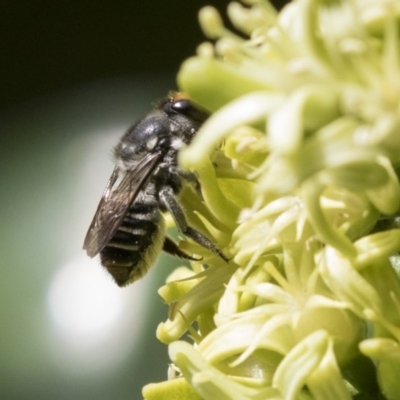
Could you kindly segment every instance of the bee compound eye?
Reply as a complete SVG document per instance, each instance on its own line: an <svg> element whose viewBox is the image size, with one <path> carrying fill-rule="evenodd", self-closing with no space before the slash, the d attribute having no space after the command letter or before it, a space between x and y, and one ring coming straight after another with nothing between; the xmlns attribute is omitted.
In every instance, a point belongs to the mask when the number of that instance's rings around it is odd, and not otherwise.
<svg viewBox="0 0 400 400"><path fill-rule="evenodd" d="M176 111L180 113L186 114L190 114L191 111L195 110L195 108L189 100L185 99L181 99L181 100L176 101L171 104L171 108Z"/></svg>
<svg viewBox="0 0 400 400"><path fill-rule="evenodd" d="M201 122L207 119L207 113L195 107L191 101L187 99L181 99L176 101L171 104L171 109L178 113L185 115L190 118L197 121L201 121Z"/></svg>

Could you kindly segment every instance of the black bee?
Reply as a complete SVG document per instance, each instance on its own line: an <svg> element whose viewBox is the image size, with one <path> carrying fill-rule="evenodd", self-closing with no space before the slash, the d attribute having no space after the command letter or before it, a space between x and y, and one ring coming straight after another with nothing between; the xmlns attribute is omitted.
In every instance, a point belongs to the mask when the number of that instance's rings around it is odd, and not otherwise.
<svg viewBox="0 0 400 400"><path fill-rule="evenodd" d="M84 241L84 248L89 256L93 257L100 253L101 263L113 277L117 284L122 287L143 277L154 263L162 250L182 258L195 260L179 249L176 243L165 235L164 219L161 213L167 211L171 214L179 230L188 237L204 247L212 251L226 261L224 254L205 236L188 225L183 210L176 197L182 187L182 179L198 187L197 177L192 173L182 170L177 164L177 155L180 149L190 144L199 128L208 116L205 112L200 110L182 93L173 93L151 112L125 133L114 150L116 166L108 182Z"/></svg>

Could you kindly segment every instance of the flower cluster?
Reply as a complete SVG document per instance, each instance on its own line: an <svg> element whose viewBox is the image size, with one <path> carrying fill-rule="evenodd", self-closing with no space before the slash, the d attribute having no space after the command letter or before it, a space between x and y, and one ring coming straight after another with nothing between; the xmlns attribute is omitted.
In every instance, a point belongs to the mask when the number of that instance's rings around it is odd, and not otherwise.
<svg viewBox="0 0 400 400"><path fill-rule="evenodd" d="M400 263L400 222L396 214L400 208L399 168L400 164L400 0L294 0L279 13L265 0L243 0L243 4L231 3L227 10L233 28L227 30L215 8L207 7L200 11L200 21L205 33L213 42L202 43L195 55L183 64L178 76L178 84L199 105L213 112L190 147L181 153L180 163L186 168L197 171L202 190L203 200L187 189L182 196L191 225L210 237L231 260L228 264L195 244L183 242L182 249L203 256L201 261L175 271L159 293L170 307L169 319L158 327L158 338L169 345L173 380L144 387L145 399L285 399L346 400L354 397L400 399L400 281L397 273ZM181 339L186 333L191 338L186 341Z"/></svg>

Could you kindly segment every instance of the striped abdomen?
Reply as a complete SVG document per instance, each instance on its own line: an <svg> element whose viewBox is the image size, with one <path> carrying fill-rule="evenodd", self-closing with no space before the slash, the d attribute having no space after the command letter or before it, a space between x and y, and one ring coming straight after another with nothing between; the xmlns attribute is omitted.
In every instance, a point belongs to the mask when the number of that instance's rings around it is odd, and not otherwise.
<svg viewBox="0 0 400 400"><path fill-rule="evenodd" d="M119 286L124 286L144 276L156 260L162 249L165 231L163 218L156 202L136 202L130 209L115 234L104 249L100 253L101 263L113 277L116 282Z"/></svg>

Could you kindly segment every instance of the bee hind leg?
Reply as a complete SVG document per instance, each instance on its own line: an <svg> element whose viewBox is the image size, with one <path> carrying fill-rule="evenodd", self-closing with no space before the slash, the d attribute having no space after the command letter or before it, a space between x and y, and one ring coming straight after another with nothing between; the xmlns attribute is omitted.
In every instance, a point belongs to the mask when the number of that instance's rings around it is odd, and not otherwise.
<svg viewBox="0 0 400 400"><path fill-rule="evenodd" d="M163 251L173 256L184 259L192 261L201 261L202 258L199 258L193 257L182 251L174 241L168 237L165 237L163 247Z"/></svg>

